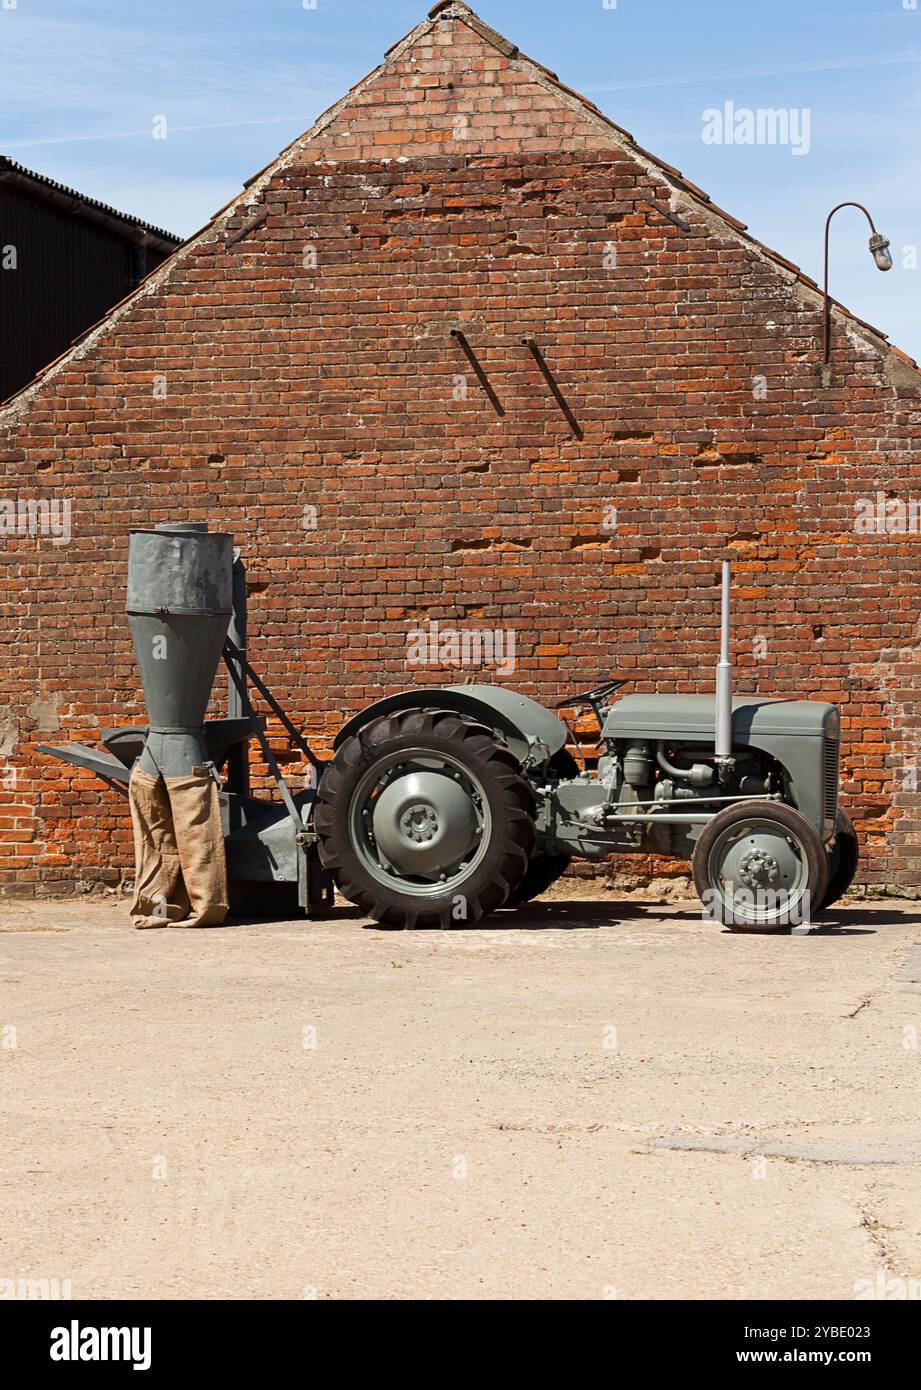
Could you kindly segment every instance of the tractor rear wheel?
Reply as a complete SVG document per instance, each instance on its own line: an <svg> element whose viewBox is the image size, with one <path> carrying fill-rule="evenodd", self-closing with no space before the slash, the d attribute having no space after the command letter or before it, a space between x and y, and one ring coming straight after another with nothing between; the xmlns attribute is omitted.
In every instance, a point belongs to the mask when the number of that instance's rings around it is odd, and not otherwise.
<svg viewBox="0 0 921 1390"><path fill-rule="evenodd" d="M504 904L523 878L535 837L533 794L516 760L491 729L455 712L421 709L380 717L344 742L321 779L315 816L321 859L343 895L384 926L400 929L461 926L477 921Z"/></svg>
<svg viewBox="0 0 921 1390"><path fill-rule="evenodd" d="M785 931L811 918L823 905L828 883L828 857L818 832L800 812L782 803L758 802L726 807L707 824L697 842L693 858L694 884L710 916L736 931L769 933Z"/></svg>

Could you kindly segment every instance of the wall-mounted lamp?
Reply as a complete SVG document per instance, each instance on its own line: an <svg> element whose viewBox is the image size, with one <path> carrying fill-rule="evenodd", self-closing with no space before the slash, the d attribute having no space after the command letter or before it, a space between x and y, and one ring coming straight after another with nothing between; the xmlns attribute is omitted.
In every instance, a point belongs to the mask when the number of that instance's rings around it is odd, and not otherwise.
<svg viewBox="0 0 921 1390"><path fill-rule="evenodd" d="M855 202L844 202L835 207L827 218L825 230L825 257L823 351L823 362L827 366L830 360L831 342L831 301L829 293L829 238L831 221L836 213L844 207L855 207L864 213L871 228L871 236L869 240L869 249L879 270L885 272L891 270L893 262L889 249L890 243L886 237L877 231L870 213L863 205Z"/></svg>

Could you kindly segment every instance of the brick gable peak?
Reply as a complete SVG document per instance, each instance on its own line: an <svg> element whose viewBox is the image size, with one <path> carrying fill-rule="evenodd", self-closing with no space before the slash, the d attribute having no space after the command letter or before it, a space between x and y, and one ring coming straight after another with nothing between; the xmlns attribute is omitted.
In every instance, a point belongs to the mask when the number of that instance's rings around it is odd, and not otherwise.
<svg viewBox="0 0 921 1390"><path fill-rule="evenodd" d="M542 86L554 94L561 107L581 117L600 137L597 147L601 152L605 144L633 158L649 174L651 195L663 198L670 212L680 218L702 214L709 225L734 238L779 269L802 297L819 309L823 300L818 285L802 269L749 234L746 224L715 204L708 194L675 168L638 144L631 133L606 116L590 99L564 84L555 72L530 57L481 19L464 0L439 0L419 23L386 51L383 62L361 79L259 172L253 175L239 192L134 290L12 398L0 404L0 424L10 427L45 381L67 363L89 354L95 342L141 297L154 292L170 281L178 266L207 243L220 241L229 246L260 224L262 194L277 176L302 159L312 145L319 149L337 119L369 97L371 89L408 53L437 30L449 36L459 23L502 56L522 80ZM921 389L921 373L915 360L889 342L886 334L833 301L834 317L845 331L855 333L883 358L892 384ZM321 152L312 155L315 162L337 162ZM382 150L377 156L384 163L388 155Z"/></svg>

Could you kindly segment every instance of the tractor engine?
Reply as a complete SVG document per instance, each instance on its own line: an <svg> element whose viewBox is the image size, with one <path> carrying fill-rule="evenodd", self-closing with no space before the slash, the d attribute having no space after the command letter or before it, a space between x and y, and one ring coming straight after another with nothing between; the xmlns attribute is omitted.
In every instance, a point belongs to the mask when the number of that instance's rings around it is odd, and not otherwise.
<svg viewBox="0 0 921 1390"><path fill-rule="evenodd" d="M782 769L767 756L750 749L740 749L728 767L716 767L712 746L665 740L614 743L599 762L599 783L615 793L615 813L624 815L637 814L645 807L652 818L636 837L641 850L669 857L690 857L694 842L693 825L668 819L668 813L691 814L697 811L709 817L721 799L738 796L760 797L782 790Z"/></svg>
<svg viewBox="0 0 921 1390"><path fill-rule="evenodd" d="M717 757L714 702L707 696L630 695L602 709L602 753L596 775L549 776L538 783L538 852L600 860L617 851L690 858L705 827L719 814L748 804L777 802L793 808L813 826L817 844L832 841L838 825L839 715L835 706L820 702L735 696L731 703L729 754Z"/></svg>

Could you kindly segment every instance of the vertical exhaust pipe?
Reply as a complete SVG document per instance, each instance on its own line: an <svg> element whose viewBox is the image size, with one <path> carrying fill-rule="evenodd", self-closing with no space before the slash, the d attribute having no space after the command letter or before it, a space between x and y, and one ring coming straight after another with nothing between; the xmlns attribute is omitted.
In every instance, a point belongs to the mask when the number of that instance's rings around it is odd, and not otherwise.
<svg viewBox="0 0 921 1390"><path fill-rule="evenodd" d="M716 763L725 765L731 761L732 749L732 727L733 669L730 654L730 618L731 562L723 561L722 568L721 624L720 656L716 676L715 747Z"/></svg>

